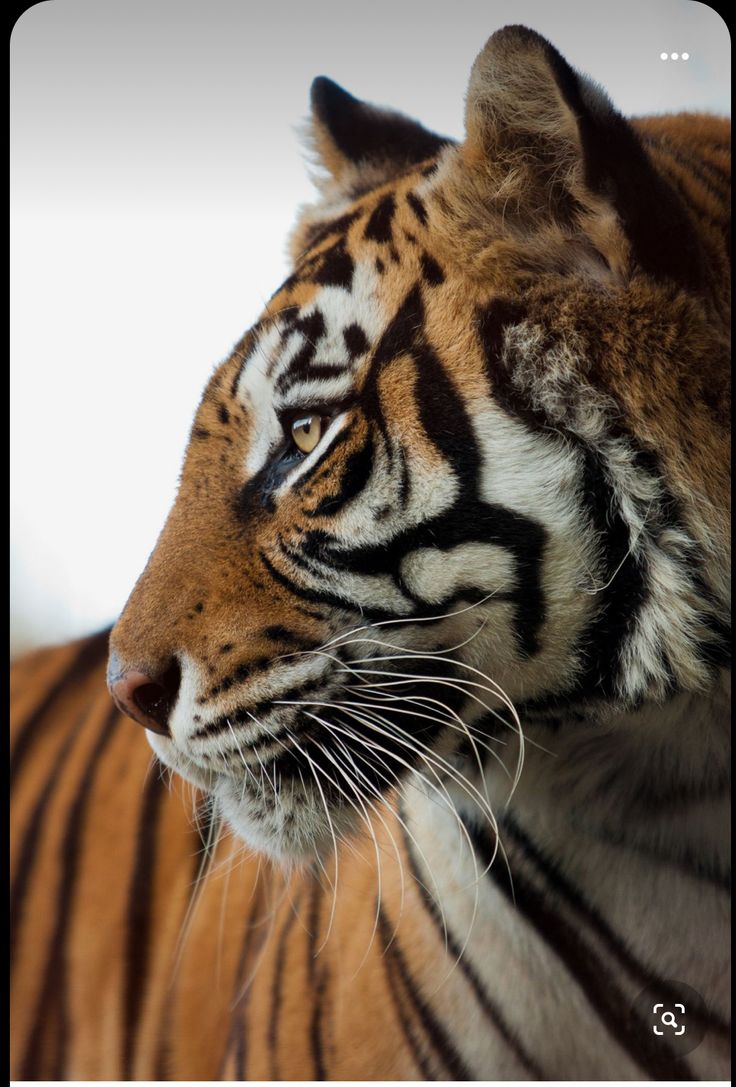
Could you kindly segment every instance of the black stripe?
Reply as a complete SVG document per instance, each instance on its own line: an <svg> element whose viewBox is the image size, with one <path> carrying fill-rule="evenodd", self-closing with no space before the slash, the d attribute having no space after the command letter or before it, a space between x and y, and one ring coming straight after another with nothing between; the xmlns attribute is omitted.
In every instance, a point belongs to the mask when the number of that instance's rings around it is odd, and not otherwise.
<svg viewBox="0 0 736 1087"><path fill-rule="evenodd" d="M381 619L396 618L395 614L384 610L358 606L357 604L347 599L326 591L322 592L308 589L299 585L276 568L270 561L264 552L260 551L258 556L268 572L276 581L287 589L294 596L312 603L329 605L364 616L369 619Z"/></svg>
<svg viewBox="0 0 736 1087"><path fill-rule="evenodd" d="M269 1020L267 1039L271 1062L271 1080L280 1080L278 1061L278 1035L283 993L283 978L288 938L295 922L298 918L300 895L295 902L291 903L291 912L282 927L276 954L276 961L271 990L271 1012Z"/></svg>
<svg viewBox="0 0 736 1087"><path fill-rule="evenodd" d="M402 1032L416 1064L419 1068L425 1081L433 1081L438 1078L427 1059L404 1006L396 967L390 956L384 953L381 957L383 962L389 991L401 1026Z"/></svg>
<svg viewBox="0 0 736 1087"><path fill-rule="evenodd" d="M318 878L313 876L312 892L309 917L307 950L308 958L308 971L313 997L310 1025L310 1038L315 1070L315 1080L324 1081L328 1079L322 1034L323 1003L327 982L326 964L321 963L318 970L316 959L317 951L316 947L320 926L320 907L322 895L322 889Z"/></svg>
<svg viewBox="0 0 736 1087"><path fill-rule="evenodd" d="M19 774L37 733L47 714L60 694L68 687L85 679L92 670L106 658L110 631L108 627L81 642L71 662L49 690L41 703L28 718L16 741L11 754L10 783L11 789Z"/></svg>
<svg viewBox="0 0 736 1087"><path fill-rule="evenodd" d="M348 441L352 437L356 424L356 418L350 418L345 424L325 450L320 455L308 471L297 480L290 489L294 493L299 493L317 482L316 475L319 470L330 459L337 448Z"/></svg>
<svg viewBox="0 0 736 1087"><path fill-rule="evenodd" d="M345 238L340 238L334 245L319 254L319 263L317 268L309 277L313 283L324 286L330 286L341 287L347 291L351 291L355 264L353 259L346 247Z"/></svg>
<svg viewBox="0 0 736 1087"><path fill-rule="evenodd" d="M710 207L705 206L703 194L686 184L686 180L691 181L695 180L708 195L715 199L716 195L706 183L696 178L683 179L681 174L673 172L668 177L670 183L676 191L694 219L699 220L701 224L709 227L724 239L730 231L730 223L728 215L724 214L723 217L713 215ZM709 269L711 280L713 277L714 268Z"/></svg>
<svg viewBox="0 0 736 1087"><path fill-rule="evenodd" d="M245 988L245 972L249 962L257 931L256 918L260 903L260 891L257 877L252 893L252 904L244 929L244 935L234 981L235 988L229 1036L223 1054L223 1062L218 1079L225 1079L224 1071L228 1056L234 1043L235 1047L234 1061L238 1081L246 1081L247 1036L246 1019L251 989L250 983Z"/></svg>
<svg viewBox="0 0 736 1087"><path fill-rule="evenodd" d="M365 487L370 479L372 473L374 446L370 434L362 447L352 452L348 457L343 468L338 492L323 498L313 510L306 511L308 517L334 516L343 510L344 506L359 494Z"/></svg>
<svg viewBox="0 0 736 1087"><path fill-rule="evenodd" d="M81 777L78 790L71 807L61 847L61 882L57 901L53 911L56 921L50 944L41 991L33 1021L34 1024L18 1078L23 1080L38 1079L60 1080L65 1078L65 1061L70 1032L66 1002L67 980L67 937L71 918L76 880L80 858L82 836L85 826L87 804L99 763L121 719L118 710L113 707L105 717L102 729ZM56 1051L52 1058L43 1050L42 1041L47 1022L56 1009L60 1026Z"/></svg>
<svg viewBox="0 0 736 1087"><path fill-rule="evenodd" d="M607 948L643 987L653 986L665 998L675 1002L678 998L678 990L671 989L666 980L661 978L638 960L577 886L561 872L557 864L542 851L539 846L530 839L507 810L503 815L503 831L536 867L556 894L563 898L582 915L584 920L600 937ZM710 1029L726 1038L730 1037L730 1024L712 1014L705 1016L701 1015L698 1008L688 1008L688 1015L702 1022Z"/></svg>
<svg viewBox="0 0 736 1087"><path fill-rule="evenodd" d="M581 937L580 930L552 908L544 896L516 870L513 875L513 892L506 875L499 874L499 866L493 863L494 851L490 838L468 821L463 820L490 879L507 899L511 907L518 910L562 963L586 995L602 1024L635 1064L655 1080L693 1080L685 1062L675 1057L663 1044L655 1041L647 1025L631 1017L629 1009L630 1002L616 984L604 964Z"/></svg>
<svg viewBox="0 0 736 1087"><path fill-rule="evenodd" d="M18 937L23 919L23 907L32 868L37 856L40 836L45 826L45 818L54 794L54 787L62 780L65 763L74 742L77 738L89 712L85 710L78 719L75 725L69 732L60 752L54 756L50 771L41 788L38 799L31 815L23 841L14 879L11 887L10 906L11 927L10 932L10 968L19 943Z"/></svg>
<svg viewBox="0 0 736 1087"><path fill-rule="evenodd" d="M428 217L424 203L420 197L414 191L409 191L406 195L406 200L420 224L426 226Z"/></svg>
<svg viewBox="0 0 736 1087"><path fill-rule="evenodd" d="M730 172L725 172L716 164L702 157L695 159L692 153L686 156L665 139L660 141L655 138L646 140L647 146L663 154L673 160L681 169L685 173L689 175L706 189L720 204L725 219L729 218L730 198L730 187L731 181Z"/></svg>
<svg viewBox="0 0 736 1087"><path fill-rule="evenodd" d="M233 724L240 724L252 722L251 714L256 717L265 712L273 709L273 697L257 703L252 703L248 706L241 706L228 714L224 714L208 724L200 727L193 733L192 738L197 739L203 739L231 728ZM312 693L320 689L321 681L317 679L305 682L280 694L280 701L297 700L301 695Z"/></svg>
<svg viewBox="0 0 736 1087"><path fill-rule="evenodd" d="M442 941L447 940L448 951L459 965L462 972L472 989L485 1015L493 1024L519 1062L533 1079L542 1080L548 1078L542 1069L523 1047L513 1030L508 1026L498 1005L490 997L475 971L462 953L462 949L444 923L438 907L421 878L417 865L412 845L402 820L401 831L411 873L420 891L422 902L433 921L442 934Z"/></svg>
<svg viewBox="0 0 736 1087"><path fill-rule="evenodd" d="M139 820L136 854L129 890L125 960L125 992L123 1014L122 1079L133 1080L133 1064L137 1029L143 1001L148 973L153 911L152 897L156 855L156 838L161 807L166 791L157 765L150 772L143 794Z"/></svg>
<svg viewBox="0 0 736 1087"><path fill-rule="evenodd" d="M320 364L310 360L305 361L302 359L298 369L290 369L281 376L277 383L277 390L280 394L284 395L300 382L307 383L320 380L335 380L344 378L349 372L343 363L335 364ZM308 395L315 396L305 389L304 398Z"/></svg>
<svg viewBox="0 0 736 1087"><path fill-rule="evenodd" d="M276 642L283 646L297 650L310 651L320 648L321 643L312 639L308 639L291 629L287 628L279 624L265 627L261 632L262 636L270 641Z"/></svg>
<svg viewBox="0 0 736 1087"><path fill-rule="evenodd" d="M730 894L732 887L730 863L725 871L719 864L710 864L704 861L697 846L691 849L684 855L666 857L647 845L629 840L621 834L599 829L597 833L604 840L613 845L623 846L643 856L651 858L658 864L665 863L682 871L689 877L708 883L721 891Z"/></svg>
<svg viewBox="0 0 736 1087"><path fill-rule="evenodd" d="M437 261L424 251L420 257L422 273L424 280L431 286L437 286L443 283L445 279L444 273Z"/></svg>
<svg viewBox="0 0 736 1087"><path fill-rule="evenodd" d="M363 207L359 206L352 211L332 220L316 222L308 227L305 232L305 246L300 258L327 238L331 234L341 234L346 235L350 226L363 212Z"/></svg>
<svg viewBox="0 0 736 1087"><path fill-rule="evenodd" d="M366 225L363 236L367 240L371 240L381 243L387 243L392 241L392 223L396 209L395 196L389 193L380 200L371 214Z"/></svg>
<svg viewBox="0 0 736 1087"><path fill-rule="evenodd" d="M158 1042L155 1060L155 1080L164 1081L170 1079L170 1037L172 1008L176 999L176 992L174 985L180 980L181 971L177 970L167 990L158 1033ZM200 839L203 845L214 840L213 831L218 818L213 805L208 797L204 797L197 805L194 822ZM192 905L209 867L212 857L205 852L204 859L196 849L193 855L193 868L189 894L184 912L185 918Z"/></svg>
<svg viewBox="0 0 736 1087"><path fill-rule="evenodd" d="M597 609L594 619L579 636L577 650L585 663L574 688L559 696L534 703L535 708L549 708L575 699L612 697L616 694L620 662L626 638L633 629L647 597L646 572L631 552L631 537L600 455L567 429L564 436L580 451L582 466L580 500L590 519L597 538L601 541L598 550L603 566L601 578L605 587L596 595ZM530 430L547 432L556 428L559 422L532 408L524 396L515 389L503 359L506 330L523 321L526 315L516 302L498 298L485 308L479 309L477 317L480 341L493 397L508 414L526 424Z"/></svg>
<svg viewBox="0 0 736 1087"><path fill-rule="evenodd" d="M395 970L410 1001L412 1007L430 1042L450 1073L452 1078L458 1080L470 1080L475 1078L465 1064L457 1050L448 1032L421 995L410 973L406 962L383 910L379 908L378 919L378 926L385 957Z"/></svg>
<svg viewBox="0 0 736 1087"><path fill-rule="evenodd" d="M405 510L408 508L411 495L411 478L407 461L406 455L403 449L399 445L398 452L400 463L400 474L397 498L397 502L401 509Z"/></svg>
<svg viewBox="0 0 736 1087"><path fill-rule="evenodd" d="M368 353L370 346L368 338L360 325L354 322L342 330L343 339L351 362L355 362L361 356Z"/></svg>
<svg viewBox="0 0 736 1087"><path fill-rule="evenodd" d="M541 569L547 534L541 524L506 508L485 502L480 492L482 457L463 399L440 362L422 338L424 314L420 287L410 289L377 345L364 386L362 401L366 417L384 436L389 449L378 386L381 371L397 356L412 353L419 377L416 388L418 414L427 436L452 468L461 486L452 508L396 535L389 543L344 550L323 532L312 530L301 539L301 555L312 554L333 570L366 575L384 574L393 578L397 589L417 606L417 616L448 607L457 599L482 599L485 594L472 586L464 586L441 601L428 604L410 592L400 575L402 561L410 551L424 546L446 550L477 539L507 548L516 559L515 586L508 594L495 594L494 601L514 600L514 629L520 653L529 656L539 651L539 631L545 619L545 601L541 581ZM303 589L277 570L262 556L273 577L299 597L342 606L351 604L333 593ZM367 619L394 618L396 614L367 606L363 611Z"/></svg>
<svg viewBox="0 0 736 1087"><path fill-rule="evenodd" d="M295 383L300 380L307 380L313 372L313 363L318 343L325 333L326 329L324 318L320 309L315 309L313 313L299 319L294 323L292 331L301 335L304 341L302 345L290 361L288 367L279 377L275 386L275 392L284 393ZM331 377L343 373L342 369L328 368Z"/></svg>
<svg viewBox="0 0 736 1087"><path fill-rule="evenodd" d="M634 629L649 594L647 569L632 553L630 529L625 520L601 459L592 449L581 447L584 459L582 498L598 538L603 542L598 551L604 559L603 588L597 595L598 609L595 617L580 636L580 647L583 651L584 670L576 684L574 692L569 692L566 698L615 696L625 644Z"/></svg>

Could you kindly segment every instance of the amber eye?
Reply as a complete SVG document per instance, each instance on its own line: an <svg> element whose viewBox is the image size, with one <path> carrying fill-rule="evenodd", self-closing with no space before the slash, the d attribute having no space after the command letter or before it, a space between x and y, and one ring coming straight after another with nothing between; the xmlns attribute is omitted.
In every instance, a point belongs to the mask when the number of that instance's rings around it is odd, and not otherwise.
<svg viewBox="0 0 736 1087"><path fill-rule="evenodd" d="M307 454L314 450L321 438L323 430L323 417L315 412L295 418L291 423L291 436L296 446L302 453Z"/></svg>

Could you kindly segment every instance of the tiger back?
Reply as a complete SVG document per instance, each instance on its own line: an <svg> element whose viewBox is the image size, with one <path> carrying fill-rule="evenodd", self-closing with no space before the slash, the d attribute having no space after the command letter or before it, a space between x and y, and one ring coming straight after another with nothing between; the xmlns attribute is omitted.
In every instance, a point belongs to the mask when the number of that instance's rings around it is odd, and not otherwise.
<svg viewBox="0 0 736 1087"><path fill-rule="evenodd" d="M401 115L364 104L322 77L312 87L312 143L323 170L320 201L301 213L292 237L293 272L209 382L193 425L178 495L155 550L107 644L107 633L18 662L14 739L14 1074L21 1079L718 1079L728 1070L729 599L728 440L729 395L728 122L691 114L627 121L540 36L511 26L490 38L471 71L463 143L440 137ZM653 1008L687 1007L688 1039L660 1032Z"/></svg>

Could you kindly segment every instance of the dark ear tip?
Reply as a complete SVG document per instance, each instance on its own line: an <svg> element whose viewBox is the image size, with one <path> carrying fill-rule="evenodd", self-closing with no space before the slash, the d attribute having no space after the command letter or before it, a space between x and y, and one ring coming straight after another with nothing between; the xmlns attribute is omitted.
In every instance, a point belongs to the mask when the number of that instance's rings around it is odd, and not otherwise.
<svg viewBox="0 0 736 1087"><path fill-rule="evenodd" d="M357 101L352 95L331 79L325 76L317 76L312 82L310 92L310 98L312 109L318 118L324 120L331 116L337 108Z"/></svg>
<svg viewBox="0 0 736 1087"><path fill-rule="evenodd" d="M549 42L536 31L522 24L509 24L496 31L489 40L489 45L492 41L496 45L503 46L503 45L515 47L520 46L528 47L534 45L549 46Z"/></svg>

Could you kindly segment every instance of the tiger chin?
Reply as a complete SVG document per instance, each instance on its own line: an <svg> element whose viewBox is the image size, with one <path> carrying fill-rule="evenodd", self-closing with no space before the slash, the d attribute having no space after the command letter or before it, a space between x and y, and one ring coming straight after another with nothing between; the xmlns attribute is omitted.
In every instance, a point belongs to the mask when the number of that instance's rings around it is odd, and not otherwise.
<svg viewBox="0 0 736 1087"><path fill-rule="evenodd" d="M725 337L717 317L725 305L718 238L702 226L675 176L681 151L667 121L625 122L598 86L573 71L548 42L521 26L495 33L474 64L467 93L465 142L457 143L395 113L364 104L324 77L312 85L311 145L320 163L321 200L301 213L290 242L294 270L210 381L194 421L177 498L159 541L112 634L109 685L117 706L148 729L161 762L208 791L237 835L276 858L298 860L326 850L408 779L431 771L454 786L453 765L472 773L476 742L504 744L518 758L522 716L532 730L564 717L605 722L647 704L664 704L679 692L708 691L725 656L726 602L721 390ZM703 138L720 139L717 121L694 117L692 127ZM671 417L688 417L687 433L672 433Z"/></svg>
<svg viewBox="0 0 736 1087"><path fill-rule="evenodd" d="M225 821L236 835L252 849L272 859L286 870L303 868L328 855L335 847L336 841L341 841L358 828L355 813L344 809L338 797L334 805L326 810L324 797L314 783L294 775L269 778L266 772L259 780L245 771L229 776L204 770L174 749L172 743L159 736L149 734L149 742L161 763L200 790L211 800L211 819Z"/></svg>

